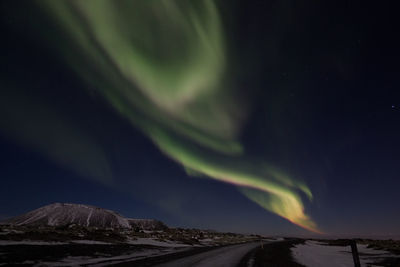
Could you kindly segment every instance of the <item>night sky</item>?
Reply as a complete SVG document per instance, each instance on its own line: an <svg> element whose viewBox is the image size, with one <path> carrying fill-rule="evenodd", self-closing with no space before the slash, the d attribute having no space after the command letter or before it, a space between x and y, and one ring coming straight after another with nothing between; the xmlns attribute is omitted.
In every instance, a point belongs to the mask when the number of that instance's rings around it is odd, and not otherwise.
<svg viewBox="0 0 400 267"><path fill-rule="evenodd" d="M400 116L398 18L394 4L360 1L269 1L181 0L133 1L10 1L0 1L1 58L0 85L0 219L17 215L50 203L61 202L89 204L117 211L127 217L160 219L169 225L240 232L279 235L299 235L400 237L400 223Z"/></svg>

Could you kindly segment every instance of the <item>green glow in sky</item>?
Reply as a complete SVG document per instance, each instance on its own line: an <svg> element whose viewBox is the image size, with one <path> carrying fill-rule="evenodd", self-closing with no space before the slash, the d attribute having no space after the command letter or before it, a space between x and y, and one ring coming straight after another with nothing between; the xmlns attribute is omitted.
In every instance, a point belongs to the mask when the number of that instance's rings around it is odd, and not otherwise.
<svg viewBox="0 0 400 267"><path fill-rule="evenodd" d="M144 0L130 1L88 0L84 1L72 0L59 1L41 0L36 3L58 24L60 40L49 38L73 70L84 80L100 90L104 96L118 111L146 134L168 156L183 165L189 174L201 174L207 177L238 186L244 195L264 208L292 222L312 231L318 231L316 225L304 212L304 208L299 192L303 192L311 200L312 195L309 189L304 185L266 165L260 166L254 164L253 171L243 167L244 153L242 146L237 139L247 114L247 103L237 97L237 89L227 75L228 63L224 33L217 6L213 0L194 1L178 0Z"/></svg>

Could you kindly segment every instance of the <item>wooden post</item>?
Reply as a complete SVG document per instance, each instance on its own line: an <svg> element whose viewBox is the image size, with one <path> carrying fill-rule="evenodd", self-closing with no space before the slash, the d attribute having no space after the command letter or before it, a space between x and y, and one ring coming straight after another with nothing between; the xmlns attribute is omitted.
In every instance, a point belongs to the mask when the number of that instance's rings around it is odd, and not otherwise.
<svg viewBox="0 0 400 267"><path fill-rule="evenodd" d="M353 258L354 264L355 267L359 267L361 266L360 263L358 251L356 241L351 239L350 244L352 251Z"/></svg>

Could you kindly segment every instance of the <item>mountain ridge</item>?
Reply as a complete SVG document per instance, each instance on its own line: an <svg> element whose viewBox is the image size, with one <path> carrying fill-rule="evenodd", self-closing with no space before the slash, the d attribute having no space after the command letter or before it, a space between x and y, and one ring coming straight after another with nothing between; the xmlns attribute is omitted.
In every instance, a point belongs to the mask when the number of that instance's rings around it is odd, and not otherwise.
<svg viewBox="0 0 400 267"><path fill-rule="evenodd" d="M168 228L163 222L152 219L141 219L127 218L114 211L90 205L69 203L53 203L14 217L1 221L2 224L10 224L20 226L61 226L76 225L86 227L120 229L129 229L152 230L163 230Z"/></svg>

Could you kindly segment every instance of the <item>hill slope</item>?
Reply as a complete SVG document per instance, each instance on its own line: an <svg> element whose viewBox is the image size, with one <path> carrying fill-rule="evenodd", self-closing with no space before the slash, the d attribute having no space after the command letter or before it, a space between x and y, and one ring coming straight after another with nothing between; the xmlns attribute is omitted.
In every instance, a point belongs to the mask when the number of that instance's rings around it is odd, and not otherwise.
<svg viewBox="0 0 400 267"><path fill-rule="evenodd" d="M54 203L29 212L19 216L14 217L3 222L4 223L16 225L53 226L63 226L73 224L86 227L109 228L124 228L131 229L132 227L128 220L117 213L113 211L100 208L88 205L63 203Z"/></svg>

